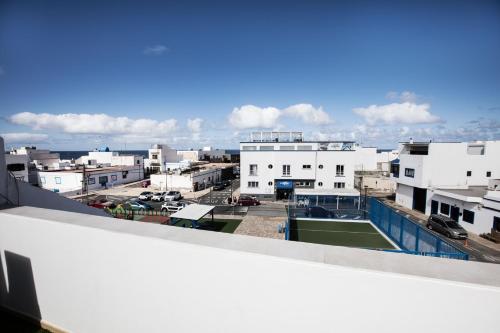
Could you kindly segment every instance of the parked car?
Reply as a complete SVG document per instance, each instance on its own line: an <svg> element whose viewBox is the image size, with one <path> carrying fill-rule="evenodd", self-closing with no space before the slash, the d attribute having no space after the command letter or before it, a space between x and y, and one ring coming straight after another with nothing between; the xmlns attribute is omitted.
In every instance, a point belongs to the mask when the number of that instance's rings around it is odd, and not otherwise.
<svg viewBox="0 0 500 333"><path fill-rule="evenodd" d="M113 202L106 199L101 199L99 200L95 200L88 203L88 205L92 207L97 208L103 209L109 207L113 205Z"/></svg>
<svg viewBox="0 0 500 333"><path fill-rule="evenodd" d="M153 195L153 193L148 191L144 192L142 192L139 196L138 198L141 200L151 200L151 199Z"/></svg>
<svg viewBox="0 0 500 333"><path fill-rule="evenodd" d="M179 211L189 205L189 203L183 202L177 202L172 201L164 203L161 207L161 211L165 212L166 211L171 212L175 212Z"/></svg>
<svg viewBox="0 0 500 333"><path fill-rule="evenodd" d="M158 192L154 193L151 199L153 201L158 201L156 202L164 201L164 196L168 193L166 192Z"/></svg>
<svg viewBox="0 0 500 333"><path fill-rule="evenodd" d="M170 191L164 195L164 201L169 201L180 200L182 197L180 192L176 191Z"/></svg>
<svg viewBox="0 0 500 333"><path fill-rule="evenodd" d="M468 235L467 231L463 228L454 220L449 217L441 215L436 214L432 214L429 218L427 224L427 229L434 230L445 235L450 238L463 239L467 239Z"/></svg>
<svg viewBox="0 0 500 333"><path fill-rule="evenodd" d="M213 189L215 191L220 191L224 189L225 189L225 185L221 182L218 182L214 184Z"/></svg>
<svg viewBox="0 0 500 333"><path fill-rule="evenodd" d="M320 206L311 206L306 209L305 214L307 217L318 218L328 218L332 217L332 215L330 211Z"/></svg>
<svg viewBox="0 0 500 333"><path fill-rule="evenodd" d="M229 180L226 180L222 181L222 184L226 187L230 186L231 185L231 181Z"/></svg>
<svg viewBox="0 0 500 333"><path fill-rule="evenodd" d="M146 188L149 186L150 186L151 182L150 180L144 180L143 182L142 180L141 187Z"/></svg>
<svg viewBox="0 0 500 333"><path fill-rule="evenodd" d="M244 206L253 206L260 205L260 201L253 197L243 196L244 197L240 197L237 202L237 205Z"/></svg>
<svg viewBox="0 0 500 333"><path fill-rule="evenodd" d="M134 210L153 210L154 208L148 204L140 200L130 200L126 202L125 201L124 208Z"/></svg>

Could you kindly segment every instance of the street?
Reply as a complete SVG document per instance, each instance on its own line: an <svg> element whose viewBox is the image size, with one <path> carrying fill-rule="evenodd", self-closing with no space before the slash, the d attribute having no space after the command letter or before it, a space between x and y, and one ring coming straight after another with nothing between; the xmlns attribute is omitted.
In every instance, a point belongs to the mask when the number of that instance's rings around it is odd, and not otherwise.
<svg viewBox="0 0 500 333"><path fill-rule="evenodd" d="M227 199L232 196L235 197L235 192L240 192L236 190L238 190L240 185L240 180L235 178L232 182L232 191L230 186L228 186L224 189L220 191L213 191L211 188L210 192L202 196L198 199L200 204L215 205L220 205L227 204Z"/></svg>

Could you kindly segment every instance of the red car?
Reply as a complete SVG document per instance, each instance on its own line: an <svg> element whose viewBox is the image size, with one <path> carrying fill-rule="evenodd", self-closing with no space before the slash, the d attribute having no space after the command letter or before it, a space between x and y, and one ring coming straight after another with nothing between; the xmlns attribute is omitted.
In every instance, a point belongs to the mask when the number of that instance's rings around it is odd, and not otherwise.
<svg viewBox="0 0 500 333"><path fill-rule="evenodd" d="M151 185L151 181L149 180L144 180L141 185L143 188L146 188Z"/></svg>
<svg viewBox="0 0 500 333"><path fill-rule="evenodd" d="M260 203L256 198L250 197L240 197L237 202L237 205L244 206L253 206L260 205Z"/></svg>

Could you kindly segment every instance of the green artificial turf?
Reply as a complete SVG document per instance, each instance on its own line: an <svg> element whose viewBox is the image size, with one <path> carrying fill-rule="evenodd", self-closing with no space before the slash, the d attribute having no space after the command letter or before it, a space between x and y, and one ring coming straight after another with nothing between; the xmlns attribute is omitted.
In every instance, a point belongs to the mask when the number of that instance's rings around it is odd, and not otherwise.
<svg viewBox="0 0 500 333"><path fill-rule="evenodd" d="M308 220L291 220L290 236L290 240L313 243L331 245L353 247L364 248L387 249L394 249L396 248L369 223L351 222L326 221Z"/></svg>
<svg viewBox="0 0 500 333"><path fill-rule="evenodd" d="M203 219L198 223L203 227L199 229L201 229L214 231L228 233L233 233L241 222L241 220L237 219L215 219L212 223L211 219L207 218L208 219ZM175 226L179 227L183 227L192 228L191 221L187 220L178 220L175 225Z"/></svg>

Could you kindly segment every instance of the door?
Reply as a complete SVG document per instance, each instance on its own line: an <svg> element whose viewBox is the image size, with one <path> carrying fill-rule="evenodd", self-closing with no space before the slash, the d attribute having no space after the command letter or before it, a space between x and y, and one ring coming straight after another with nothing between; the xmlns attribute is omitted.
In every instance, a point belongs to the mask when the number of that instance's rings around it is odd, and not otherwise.
<svg viewBox="0 0 500 333"><path fill-rule="evenodd" d="M460 211L459 207L452 206L450 212L450 218L457 222L458 222L459 218L459 215Z"/></svg>
<svg viewBox="0 0 500 333"><path fill-rule="evenodd" d="M431 203L431 214L436 214L438 213L438 209L439 203L438 201L432 200Z"/></svg>
<svg viewBox="0 0 500 333"><path fill-rule="evenodd" d="M422 188L414 187L413 194L413 209L417 210L423 213L425 213L426 199L427 190Z"/></svg>

